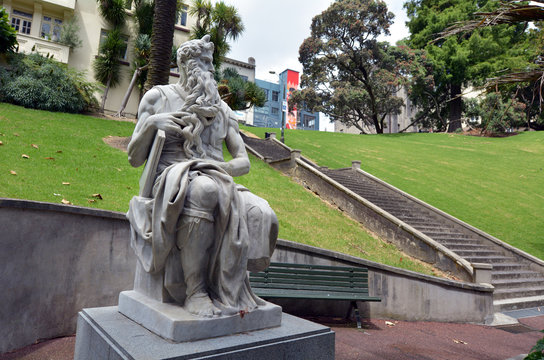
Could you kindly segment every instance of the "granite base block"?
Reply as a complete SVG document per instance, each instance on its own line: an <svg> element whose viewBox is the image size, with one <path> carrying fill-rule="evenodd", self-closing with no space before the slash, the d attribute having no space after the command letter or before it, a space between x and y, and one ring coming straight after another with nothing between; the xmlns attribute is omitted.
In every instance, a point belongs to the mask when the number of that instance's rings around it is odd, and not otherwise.
<svg viewBox="0 0 544 360"><path fill-rule="evenodd" d="M198 317L187 312L177 304L165 303L152 299L137 291L124 291L120 293L118 311L132 320L164 338L178 342L192 341L275 327L281 326L282 310L280 306L268 302L263 306L247 313L209 318Z"/></svg>
<svg viewBox="0 0 544 360"><path fill-rule="evenodd" d="M334 333L327 327L286 314L282 315L281 326L273 328L196 341L176 343L164 339L124 316L118 312L118 306L86 309L80 312L78 318L75 352L75 360L103 359L108 360L130 359L139 360L209 359L244 360L255 359L264 360L281 359L294 360L306 359L325 360L334 359Z"/></svg>

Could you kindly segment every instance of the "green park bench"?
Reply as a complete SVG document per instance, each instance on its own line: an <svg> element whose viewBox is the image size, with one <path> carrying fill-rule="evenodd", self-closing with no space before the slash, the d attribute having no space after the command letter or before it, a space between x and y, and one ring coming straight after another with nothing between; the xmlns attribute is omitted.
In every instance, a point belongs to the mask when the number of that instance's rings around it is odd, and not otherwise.
<svg viewBox="0 0 544 360"><path fill-rule="evenodd" d="M310 299L346 301L351 301L347 316L348 318L351 313L354 308L358 328L361 328L360 316L357 306L357 301L382 301L379 297L369 296L368 285L368 268L354 267L295 264L283 263L271 263L266 270L256 273L250 273L250 283L254 293L260 297L265 298Z"/></svg>

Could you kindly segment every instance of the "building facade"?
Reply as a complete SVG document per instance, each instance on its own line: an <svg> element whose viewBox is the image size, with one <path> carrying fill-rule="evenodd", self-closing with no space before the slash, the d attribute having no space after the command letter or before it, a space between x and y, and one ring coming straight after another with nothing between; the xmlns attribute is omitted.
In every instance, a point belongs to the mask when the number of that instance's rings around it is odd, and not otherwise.
<svg viewBox="0 0 544 360"><path fill-rule="evenodd" d="M247 62L240 61L225 57L221 65L221 71L222 71L228 68L233 69L246 81L255 82L255 74L256 62L253 57L249 57ZM252 126L254 117L254 108L252 107L244 111L234 111L238 121L244 124Z"/></svg>
<svg viewBox="0 0 544 360"><path fill-rule="evenodd" d="M47 55L76 69L85 71L88 79L95 82L91 65L98 54L101 39L107 34L109 27L99 14L96 0L0 0L0 5L7 10L12 26L16 29L20 52L28 53L35 51L43 55ZM128 18L127 24L123 30L126 46L124 54L119 60L123 66L122 81L118 86L110 89L105 107L107 112L117 112L128 88L132 75L132 50L135 37L135 31L132 20L132 11L127 8ZM79 30L79 38L82 43L81 47L72 49L58 42L62 24L75 15ZM185 8L177 15L174 38L174 45L178 46L189 39L189 32L194 23L195 19L189 16ZM139 90L134 88L124 113L134 116L137 112L139 100ZM170 82L177 82L177 77L174 72L170 78Z"/></svg>
<svg viewBox="0 0 544 360"><path fill-rule="evenodd" d="M396 93L396 96L400 97L404 100L404 104L401 108L400 114L396 115L387 115L386 120L385 118L383 132L384 134L391 133L397 133L401 131L406 132L418 132L419 130L418 125L411 125L413 118L417 112L407 95L406 90L403 88ZM362 132L354 126L347 126L339 121L335 121L334 126L335 132L339 132L355 134L359 134ZM376 132L374 126L368 126L363 126L365 134L375 134Z"/></svg>
<svg viewBox="0 0 544 360"><path fill-rule="evenodd" d="M285 128L290 129L319 130L319 113L314 113L310 112L305 109L297 109L291 112L287 111L290 94L299 88L299 72L287 69L279 74L277 83L256 79L255 82L265 93L267 101L264 107L255 107L254 112L253 125L259 127L265 127L278 128L282 126L282 120L285 124Z"/></svg>

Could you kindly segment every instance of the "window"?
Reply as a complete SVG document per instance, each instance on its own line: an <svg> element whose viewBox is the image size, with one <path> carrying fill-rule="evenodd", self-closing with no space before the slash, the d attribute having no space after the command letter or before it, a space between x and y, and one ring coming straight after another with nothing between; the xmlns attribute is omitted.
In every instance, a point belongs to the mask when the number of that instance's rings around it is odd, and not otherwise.
<svg viewBox="0 0 544 360"><path fill-rule="evenodd" d="M176 20L175 24L178 26L187 26L187 13L188 7L183 5L181 10L177 12L176 16Z"/></svg>
<svg viewBox="0 0 544 360"><path fill-rule="evenodd" d="M279 113L279 108L272 107L271 110L271 114L274 115L278 115Z"/></svg>
<svg viewBox="0 0 544 360"><path fill-rule="evenodd" d="M33 16L32 14L16 10L12 10L11 26L18 32L24 34L30 34Z"/></svg>
<svg viewBox="0 0 544 360"><path fill-rule="evenodd" d="M314 127L315 123L315 116L307 115L305 114L303 117L303 127Z"/></svg>
<svg viewBox="0 0 544 360"><path fill-rule="evenodd" d="M278 101L279 99L279 92L277 91L272 91L272 101Z"/></svg>
<svg viewBox="0 0 544 360"><path fill-rule="evenodd" d="M121 38L123 42L123 47L121 51L120 60L127 60L128 52L128 41L129 37L125 35L121 35ZM100 44L99 42L100 48L104 42L105 42L109 32L106 30L102 29L101 31L100 40Z"/></svg>
<svg viewBox="0 0 544 360"><path fill-rule="evenodd" d="M60 39L60 35L62 24L62 20L54 18L47 16L43 16L41 32L41 37L50 40L57 41Z"/></svg>
<svg viewBox="0 0 544 360"><path fill-rule="evenodd" d="M269 90L267 89L262 88L260 89L264 92L265 96L265 98L268 102L269 96Z"/></svg>

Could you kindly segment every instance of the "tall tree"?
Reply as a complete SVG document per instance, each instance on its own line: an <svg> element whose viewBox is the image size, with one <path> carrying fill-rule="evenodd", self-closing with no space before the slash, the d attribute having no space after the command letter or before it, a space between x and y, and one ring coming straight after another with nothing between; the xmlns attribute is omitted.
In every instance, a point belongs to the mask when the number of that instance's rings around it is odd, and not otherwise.
<svg viewBox="0 0 544 360"><path fill-rule="evenodd" d="M409 20L407 24L411 34L408 43L411 47L426 50L434 64L434 91L431 97L438 101L442 108L438 113L447 113L448 120L447 129L451 132L460 128L463 105L462 91L465 86L482 84L486 78L498 72L517 67L526 62L525 57L527 45L525 38L525 25L503 25L492 28L480 29L467 36L461 34L441 39L440 34L449 26L458 21L468 20L473 13L493 9L498 3L492 0L410 0L405 3ZM430 94L426 94L419 99L414 99L417 105L429 100Z"/></svg>
<svg viewBox="0 0 544 360"><path fill-rule="evenodd" d="M337 0L327 10L313 18L311 26L311 36L303 41L299 51L299 60L303 66L302 84L303 90L293 96L294 102L303 103L312 111L318 110L327 114L333 120L342 122L350 126L354 126L363 133L373 128L376 133L383 133L386 116L399 113L404 101L395 95L405 80L401 63L397 57L399 49L386 43L377 40L380 35L388 34L394 15L388 11L386 4L380 0Z"/></svg>
<svg viewBox="0 0 544 360"><path fill-rule="evenodd" d="M15 48L18 44L16 36L17 32L14 28L10 26L9 18L6 10L2 7L0 7L0 54L10 52L14 52Z"/></svg>
<svg viewBox="0 0 544 360"><path fill-rule="evenodd" d="M119 84L121 77L121 70L119 61L121 56L121 53L124 48L124 42L122 38L121 30L125 24L126 19L125 4L125 0L97 0L99 12L112 29L108 31L106 39L101 43L98 56L93 64L94 73L95 79L105 86L100 108L100 112L104 112L105 105L109 89Z"/></svg>
<svg viewBox="0 0 544 360"><path fill-rule="evenodd" d="M176 15L178 8L178 0L160 0L155 3L152 34L151 37L151 50L150 59L147 82L145 86L147 90L156 85L163 85L169 83L170 67L173 42L173 38Z"/></svg>
<svg viewBox="0 0 544 360"><path fill-rule="evenodd" d="M229 40L236 40L245 29L237 9L233 6L227 5L222 1L217 2L213 6L210 0L193 0L192 6L189 11L191 15L196 17L196 23L192 30L191 38L195 39L201 38L205 35L210 35L210 39L214 44L213 64L218 73L223 59L230 49Z"/></svg>

